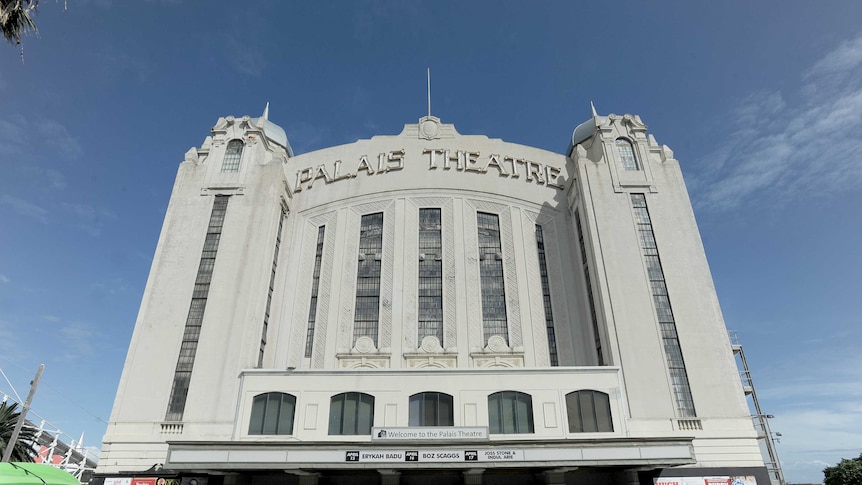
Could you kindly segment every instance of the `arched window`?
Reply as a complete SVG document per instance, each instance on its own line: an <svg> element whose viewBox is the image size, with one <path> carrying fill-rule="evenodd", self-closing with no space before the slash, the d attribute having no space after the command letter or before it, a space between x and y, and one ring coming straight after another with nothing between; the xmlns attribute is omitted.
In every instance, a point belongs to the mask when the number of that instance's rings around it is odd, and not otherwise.
<svg viewBox="0 0 862 485"><path fill-rule="evenodd" d="M588 390L580 390L566 394L566 401L569 429L570 433L587 432L613 432L609 395L600 391Z"/></svg>
<svg viewBox="0 0 862 485"><path fill-rule="evenodd" d="M329 435L357 435L370 434L374 418L374 397L367 394L355 392L337 394L331 398L329 422Z"/></svg>
<svg viewBox="0 0 862 485"><path fill-rule="evenodd" d="M241 157L243 149L243 140L235 139L228 142L225 153L221 170L222 173L237 172L239 171Z"/></svg>
<svg viewBox="0 0 862 485"><path fill-rule="evenodd" d="M453 409L453 397L447 394L438 392L425 392L412 395L409 400L409 426L454 426Z"/></svg>
<svg viewBox="0 0 862 485"><path fill-rule="evenodd" d="M632 143L624 138L618 138L615 142L620 163L623 169L627 171L636 171L640 169L635 154Z"/></svg>
<svg viewBox="0 0 862 485"><path fill-rule="evenodd" d="M488 409L490 433L497 434L530 433L534 432L532 402L531 395L515 391L501 391L488 396Z"/></svg>
<svg viewBox="0 0 862 485"><path fill-rule="evenodd" d="M292 395L279 392L271 392L256 396L253 402L248 434L253 435L290 435L293 431L296 398Z"/></svg>

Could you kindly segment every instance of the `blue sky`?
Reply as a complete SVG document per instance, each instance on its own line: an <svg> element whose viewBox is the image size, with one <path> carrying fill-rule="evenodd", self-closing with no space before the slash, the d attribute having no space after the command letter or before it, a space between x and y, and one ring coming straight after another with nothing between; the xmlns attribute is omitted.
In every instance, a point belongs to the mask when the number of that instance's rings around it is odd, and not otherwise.
<svg viewBox="0 0 862 485"><path fill-rule="evenodd" d="M244 2L77 0L42 2L36 19L42 36L26 38L24 64L14 46L0 46L0 367L23 397L39 363L47 365L33 409L73 438L85 432L85 444L98 446L105 427L176 170L189 146L199 146L220 115L259 115L270 101L270 119L283 126L298 153L381 134L394 134L426 113L425 69L432 69L433 113L465 134L483 134L562 153L575 126L587 118L592 100L601 114L639 113L659 142L670 146L683 167L728 327L740 334L764 410L776 416L771 426L783 435L778 446L788 482L820 482L822 467L862 453L862 260L859 249L862 232L862 4L858 2L456 2L452 1ZM11 386L0 375L0 392L12 394Z"/></svg>

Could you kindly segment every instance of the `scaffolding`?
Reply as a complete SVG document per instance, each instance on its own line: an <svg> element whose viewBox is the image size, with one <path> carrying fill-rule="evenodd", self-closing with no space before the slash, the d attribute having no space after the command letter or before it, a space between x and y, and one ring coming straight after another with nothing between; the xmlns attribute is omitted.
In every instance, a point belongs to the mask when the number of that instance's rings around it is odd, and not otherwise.
<svg viewBox="0 0 862 485"><path fill-rule="evenodd" d="M776 445L781 434L771 430L769 420L775 416L763 413L758 400L754 384L743 348L735 331L729 331L731 343L742 383L745 395L750 398L749 410L754 409L752 417L762 451L764 451L764 461L772 483L776 485L786 485Z"/></svg>

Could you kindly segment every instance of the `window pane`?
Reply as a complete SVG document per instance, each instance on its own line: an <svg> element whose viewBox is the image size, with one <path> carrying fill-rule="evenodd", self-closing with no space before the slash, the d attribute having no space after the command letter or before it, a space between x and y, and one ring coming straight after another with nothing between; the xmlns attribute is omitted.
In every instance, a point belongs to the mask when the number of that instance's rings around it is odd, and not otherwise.
<svg viewBox="0 0 862 485"><path fill-rule="evenodd" d="M356 426L354 434L370 434L373 423L373 408L374 402L373 397L363 394L359 394L359 400L358 405Z"/></svg>
<svg viewBox="0 0 862 485"><path fill-rule="evenodd" d="M532 412L530 398L522 394L518 394L514 402L516 411L516 420L515 424L517 433L532 433L533 431Z"/></svg>
<svg viewBox="0 0 862 485"><path fill-rule="evenodd" d="M639 169L637 163L634 153L632 144L628 141L620 138L616 140L616 145L620 162L624 170L631 171Z"/></svg>
<svg viewBox="0 0 862 485"><path fill-rule="evenodd" d="M346 395L344 401L344 414L341 434L349 434L351 435L356 434L357 425L358 405L356 396Z"/></svg>
<svg viewBox="0 0 862 485"><path fill-rule="evenodd" d="M583 418L583 428L584 432L596 432L597 428L595 416L595 411L592 398L592 393L586 392L582 392L579 396L579 402L581 409L581 414Z"/></svg>
<svg viewBox="0 0 862 485"><path fill-rule="evenodd" d="M194 362L209 289L209 284L214 266L222 227L229 198L225 196L216 196L214 200L205 242L201 257L185 326L183 340L177 362L174 380L165 419L169 421L178 421L182 420L188 392L189 383Z"/></svg>
<svg viewBox="0 0 862 485"><path fill-rule="evenodd" d="M360 227L359 258L357 272L356 299L354 315L354 342L362 336L369 336L377 346L378 340L380 280L382 261L383 213L375 213L362 216Z"/></svg>
<svg viewBox="0 0 862 485"><path fill-rule="evenodd" d="M489 425L491 433L532 433L534 429L532 411L531 396L527 394L513 391L502 391L489 396Z"/></svg>
<svg viewBox="0 0 862 485"><path fill-rule="evenodd" d="M329 434L332 435L339 435L343 434L343 416L344 394L331 398L330 411Z"/></svg>
<svg viewBox="0 0 862 485"><path fill-rule="evenodd" d="M266 396L259 396L254 398L252 409L249 430L249 434L262 434L262 427L264 416L264 410L266 402Z"/></svg>
<svg viewBox="0 0 862 485"><path fill-rule="evenodd" d="M567 416L569 425L569 432L573 433L578 432L583 432L582 419L580 413L579 396L579 392L573 392L566 395Z"/></svg>
<svg viewBox="0 0 862 485"><path fill-rule="evenodd" d="M415 395L410 397L409 404L409 426L422 426L423 424L421 419L422 417L421 411L423 402L422 395Z"/></svg>
<svg viewBox="0 0 862 485"><path fill-rule="evenodd" d="M499 335L508 343L508 333L503 262L500 256L502 252L500 235L499 218L496 214L482 213L477 213L479 248L479 261L484 340L487 341L491 336Z"/></svg>
<svg viewBox="0 0 862 485"><path fill-rule="evenodd" d="M569 422L569 433L586 432L613 432L613 427L610 408L609 395L599 391L584 390L572 392L566 395L567 415Z"/></svg>
<svg viewBox="0 0 862 485"><path fill-rule="evenodd" d="M594 394L594 400L599 432L612 432L613 428L610 408L609 397L606 393L596 392Z"/></svg>
<svg viewBox="0 0 862 485"><path fill-rule="evenodd" d="M453 402L453 397L450 395L439 393L437 426L454 426L454 418L453 413L454 409Z"/></svg>
<svg viewBox="0 0 862 485"><path fill-rule="evenodd" d="M418 285L419 293L418 338L420 342L425 336L435 336L442 345L443 339L442 248L441 209L437 208L419 209L419 274Z"/></svg>
<svg viewBox="0 0 862 485"><path fill-rule="evenodd" d="M374 396L353 392L336 395L331 398L329 435L347 435L370 434L373 423L374 403Z"/></svg>
<svg viewBox="0 0 862 485"><path fill-rule="evenodd" d="M656 315L662 335L666 361L673 384L676 408L679 415L685 417L692 417L696 415L688 380L669 295L665 283L665 279L649 214L645 194L630 194L632 209L636 219L644 259L653 295Z"/></svg>
<svg viewBox="0 0 862 485"><path fill-rule="evenodd" d="M263 427L263 434L271 435L272 434L276 434L277 424L279 416L280 406L281 402L279 397L276 395L269 394L266 403Z"/></svg>
<svg viewBox="0 0 862 485"><path fill-rule="evenodd" d="M489 396L488 403L489 423L490 433L495 434L500 434L504 432L502 428L501 414L500 410L502 398L500 393Z"/></svg>
<svg viewBox="0 0 862 485"><path fill-rule="evenodd" d="M237 172L239 171L240 161L243 148L243 143L241 140L235 139L228 142L226 149L221 171L224 173Z"/></svg>
<svg viewBox="0 0 862 485"><path fill-rule="evenodd" d="M548 273L546 261L545 248L542 228L539 224L535 226L538 251L538 257L545 313L546 331L548 340L550 365L555 366L559 365L555 333L554 321L551 302Z"/></svg>
<svg viewBox="0 0 862 485"><path fill-rule="evenodd" d="M312 355L317 308L317 297L319 289L320 269L322 262L322 257L324 244L325 230L325 226L319 226L318 232L315 256L314 269L312 284L312 295L309 307L308 321L304 357L311 357Z"/></svg>

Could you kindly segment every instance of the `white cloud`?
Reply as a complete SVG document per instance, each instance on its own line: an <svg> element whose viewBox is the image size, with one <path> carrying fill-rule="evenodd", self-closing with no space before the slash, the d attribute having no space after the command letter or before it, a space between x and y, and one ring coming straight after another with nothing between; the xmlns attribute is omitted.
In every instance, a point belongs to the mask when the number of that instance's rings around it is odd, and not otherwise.
<svg viewBox="0 0 862 485"><path fill-rule="evenodd" d="M58 158L70 160L79 158L84 152L82 147L77 138L72 135L65 126L55 120L47 119L31 120L19 115L4 118L0 118L0 162L7 162L12 168L24 162L31 162L42 159L53 160Z"/></svg>
<svg viewBox="0 0 862 485"><path fill-rule="evenodd" d="M10 281L12 280L5 275L1 274L0 274L0 283L4 283L3 284L12 282Z"/></svg>
<svg viewBox="0 0 862 485"><path fill-rule="evenodd" d="M857 457L862 451L862 357L856 347L862 336L862 331L852 327L846 330L825 334L823 339L810 342L793 358L766 370L761 380L756 375L758 399L765 412L776 415L771 421L772 432L781 432L780 443L777 447L785 475L792 481L810 483L823 481L822 469L835 464L842 458Z"/></svg>
<svg viewBox="0 0 862 485"><path fill-rule="evenodd" d="M805 78L819 78L826 75L841 75L862 65L862 36L844 42L837 48L825 56L817 62L805 73Z"/></svg>
<svg viewBox="0 0 862 485"><path fill-rule="evenodd" d="M323 146L330 137L329 129L316 126L306 122L292 123L286 131L291 142L292 147L297 154L305 153L311 150L317 149Z"/></svg>
<svg viewBox="0 0 862 485"><path fill-rule="evenodd" d="M6 205L12 208L12 210L23 216L36 220L42 223L48 223L48 210L40 206L16 197L6 194L0 197L0 205Z"/></svg>
<svg viewBox="0 0 862 485"><path fill-rule="evenodd" d="M106 219L112 219L116 217L114 213L108 210L102 208L94 207L90 205L77 203L67 203L65 202L60 205L64 210L73 214L79 222L75 225L85 230L92 236L99 236L101 233L101 229Z"/></svg>
<svg viewBox="0 0 862 485"><path fill-rule="evenodd" d="M81 323L70 323L60 328L59 333L63 338L66 345L66 352L62 357L68 360L77 360L83 358L85 359L91 357L95 354L94 347L94 338L95 332L92 325Z"/></svg>
<svg viewBox="0 0 862 485"><path fill-rule="evenodd" d="M267 64L259 50L249 43L244 33L235 32L232 34L227 34L224 38L224 42L225 56L233 67L238 71L246 75L253 77L260 77L267 65Z"/></svg>
<svg viewBox="0 0 862 485"><path fill-rule="evenodd" d="M762 92L748 96L730 116L730 124L735 129L727 137L727 144L701 160L701 173L695 175L695 183L700 189L694 201L697 206L714 209L734 208L742 203L766 199L786 199L804 196L830 197L855 189L862 180L862 120L862 108L862 36L841 45L821 58L802 75L803 84L793 102L780 92Z"/></svg>

